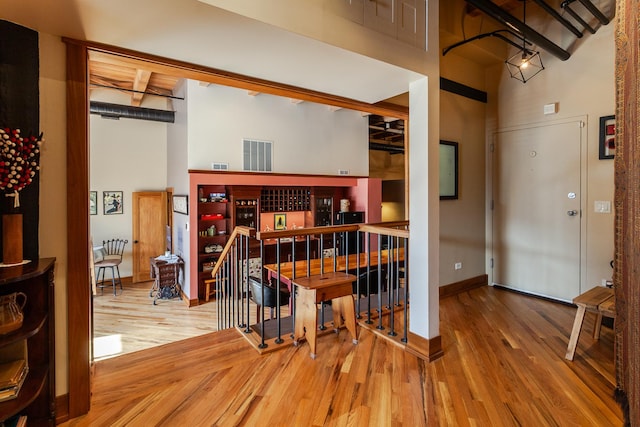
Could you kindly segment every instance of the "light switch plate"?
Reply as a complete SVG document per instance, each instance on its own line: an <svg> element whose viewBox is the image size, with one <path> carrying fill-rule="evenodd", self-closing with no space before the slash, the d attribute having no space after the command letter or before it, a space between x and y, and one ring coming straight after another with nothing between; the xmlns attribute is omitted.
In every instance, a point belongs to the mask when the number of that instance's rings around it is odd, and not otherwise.
<svg viewBox="0 0 640 427"><path fill-rule="evenodd" d="M558 103L550 103L552 104L548 104L544 105L543 110L543 111L545 115L556 114L558 111Z"/></svg>
<svg viewBox="0 0 640 427"><path fill-rule="evenodd" d="M611 202L609 201L595 201L594 204L594 211L597 213L611 213Z"/></svg>

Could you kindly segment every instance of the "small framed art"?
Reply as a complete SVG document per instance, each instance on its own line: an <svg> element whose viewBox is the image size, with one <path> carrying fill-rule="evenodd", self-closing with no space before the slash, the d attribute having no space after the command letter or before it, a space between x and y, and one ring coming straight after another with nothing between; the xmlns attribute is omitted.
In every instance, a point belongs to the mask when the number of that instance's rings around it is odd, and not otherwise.
<svg viewBox="0 0 640 427"><path fill-rule="evenodd" d="M188 215L188 196L186 195L173 195L172 197L173 211L181 214Z"/></svg>
<svg viewBox="0 0 640 427"><path fill-rule="evenodd" d="M615 115L600 117L600 122L599 155L599 159L613 159L615 156Z"/></svg>
<svg viewBox="0 0 640 427"><path fill-rule="evenodd" d="M123 214L123 191L103 191L103 209L104 215Z"/></svg>
<svg viewBox="0 0 640 427"><path fill-rule="evenodd" d="M274 217L274 226L275 230L282 230L286 229L286 214L275 214Z"/></svg>
<svg viewBox="0 0 640 427"><path fill-rule="evenodd" d="M90 191L89 194L89 214L92 215L97 215L97 191Z"/></svg>

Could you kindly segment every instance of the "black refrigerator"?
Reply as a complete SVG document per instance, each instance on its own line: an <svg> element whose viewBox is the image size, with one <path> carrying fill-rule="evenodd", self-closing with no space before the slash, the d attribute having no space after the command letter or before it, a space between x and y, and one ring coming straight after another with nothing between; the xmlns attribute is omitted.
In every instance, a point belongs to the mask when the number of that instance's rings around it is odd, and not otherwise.
<svg viewBox="0 0 640 427"><path fill-rule="evenodd" d="M340 233L338 236L338 241L339 255L345 255L346 253L353 254L359 252L364 252L364 244L363 233L353 232ZM365 216L365 212L361 211L349 211L347 212L338 212L336 215L335 225L354 224L364 223ZM358 235L360 235L360 242L358 247Z"/></svg>

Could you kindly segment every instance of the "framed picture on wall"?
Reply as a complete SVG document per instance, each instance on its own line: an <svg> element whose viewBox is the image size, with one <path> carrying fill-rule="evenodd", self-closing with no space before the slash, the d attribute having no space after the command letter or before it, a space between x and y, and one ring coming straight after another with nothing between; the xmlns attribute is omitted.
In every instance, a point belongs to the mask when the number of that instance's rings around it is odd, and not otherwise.
<svg viewBox="0 0 640 427"><path fill-rule="evenodd" d="M188 196L186 195L173 195L172 197L173 207L173 211L177 213L182 213L180 214L188 215Z"/></svg>
<svg viewBox="0 0 640 427"><path fill-rule="evenodd" d="M286 214L275 214L274 217L274 226L275 230L282 230L286 229Z"/></svg>
<svg viewBox="0 0 640 427"><path fill-rule="evenodd" d="M440 199L443 200L447 200L458 199L458 142L446 141L440 140L439 163L439 177Z"/></svg>
<svg viewBox="0 0 640 427"><path fill-rule="evenodd" d="M615 116L613 115L600 117L599 159L613 159L615 156Z"/></svg>
<svg viewBox="0 0 640 427"><path fill-rule="evenodd" d="M123 214L123 191L103 191L103 209L104 215Z"/></svg>
<svg viewBox="0 0 640 427"><path fill-rule="evenodd" d="M89 196L89 211L90 215L97 215L97 191L90 191Z"/></svg>

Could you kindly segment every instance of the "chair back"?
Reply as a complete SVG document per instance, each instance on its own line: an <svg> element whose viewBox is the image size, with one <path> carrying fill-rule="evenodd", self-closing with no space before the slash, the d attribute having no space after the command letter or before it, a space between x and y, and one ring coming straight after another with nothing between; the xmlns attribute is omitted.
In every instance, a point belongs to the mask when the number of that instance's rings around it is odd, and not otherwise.
<svg viewBox="0 0 640 427"><path fill-rule="evenodd" d="M118 239L114 239L103 241L103 246L105 255L118 256L121 260L123 255L125 247L128 242L129 241L125 239L121 239L117 238Z"/></svg>
<svg viewBox="0 0 640 427"><path fill-rule="evenodd" d="M258 306L274 308L277 306L277 294L276 296L277 289L271 284L262 282L259 278L253 277L249 277L249 283L251 291L251 298ZM286 291L281 288L280 303L281 305L285 305L289 303L290 292ZM262 297L263 286L264 288L264 301Z"/></svg>
<svg viewBox="0 0 640 427"><path fill-rule="evenodd" d="M359 292L361 296L366 296L370 294L378 294L379 284L378 275L379 271L377 267L372 267L367 273L366 269L359 274ZM387 291L386 280L386 268L381 268L382 284L382 292ZM358 281L352 282L353 294L357 293L358 289Z"/></svg>

